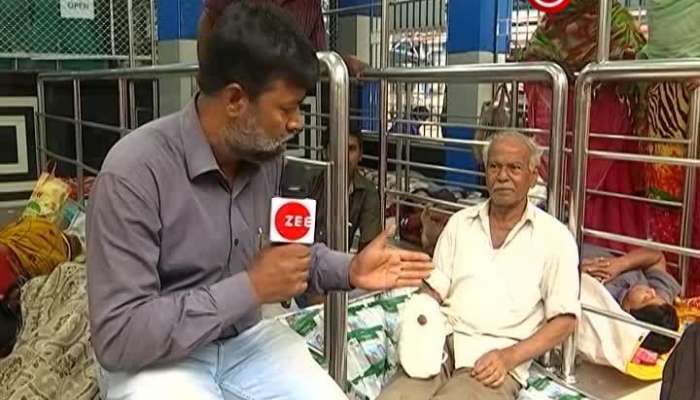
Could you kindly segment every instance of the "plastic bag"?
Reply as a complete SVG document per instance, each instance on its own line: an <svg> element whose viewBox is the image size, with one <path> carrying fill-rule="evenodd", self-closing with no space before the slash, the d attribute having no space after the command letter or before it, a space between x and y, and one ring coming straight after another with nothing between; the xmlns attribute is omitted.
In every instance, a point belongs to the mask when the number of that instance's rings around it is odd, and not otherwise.
<svg viewBox="0 0 700 400"><path fill-rule="evenodd" d="M482 105L479 120L479 124L483 126L506 127L510 125L512 107L511 106L511 99L506 86L502 84L498 86L495 96L495 100L486 101ZM492 130L482 129L477 131L474 138L483 141L487 140L496 132ZM473 146L473 155L480 165L483 161L481 152L482 146Z"/></svg>
<svg viewBox="0 0 700 400"><path fill-rule="evenodd" d="M348 311L348 336L347 377L350 398L360 400L374 400L379 394L384 384L393 377L398 365L396 346L398 335L398 314L408 297L416 289L406 288L378 294L351 301ZM319 356L323 351L323 313L321 308L305 310L279 318L297 332L304 337L312 353L319 364L324 365L326 360Z"/></svg>
<svg viewBox="0 0 700 400"><path fill-rule="evenodd" d="M24 217L41 217L55 223L61 216L61 211L69 196L70 192L70 188L68 184L61 179L54 176L53 173L44 172L39 178L25 209L22 215Z"/></svg>

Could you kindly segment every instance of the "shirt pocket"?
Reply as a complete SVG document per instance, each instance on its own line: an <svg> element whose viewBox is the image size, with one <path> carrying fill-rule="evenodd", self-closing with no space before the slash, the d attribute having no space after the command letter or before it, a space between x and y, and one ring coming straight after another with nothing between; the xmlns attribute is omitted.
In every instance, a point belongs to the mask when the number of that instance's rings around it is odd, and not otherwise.
<svg viewBox="0 0 700 400"><path fill-rule="evenodd" d="M254 261L261 249L269 246L269 229L266 227L243 228L233 234L233 244L230 265L231 272L240 272L246 270L250 270Z"/></svg>

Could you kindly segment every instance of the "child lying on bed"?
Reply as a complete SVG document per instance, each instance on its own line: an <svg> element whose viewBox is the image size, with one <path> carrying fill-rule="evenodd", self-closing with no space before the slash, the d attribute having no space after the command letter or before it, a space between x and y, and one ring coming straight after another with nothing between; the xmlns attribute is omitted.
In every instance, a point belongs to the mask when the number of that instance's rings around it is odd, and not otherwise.
<svg viewBox="0 0 700 400"><path fill-rule="evenodd" d="M628 312L636 319L675 331L679 329L679 319L673 306L675 299L680 295L681 288L677 281L666 271L666 261L662 252L643 248L635 249L624 255L616 257L601 247L584 244L582 251L582 271L601 281L624 310ZM657 354L663 354L669 352L675 344L675 340L655 333L650 333L640 346Z"/></svg>

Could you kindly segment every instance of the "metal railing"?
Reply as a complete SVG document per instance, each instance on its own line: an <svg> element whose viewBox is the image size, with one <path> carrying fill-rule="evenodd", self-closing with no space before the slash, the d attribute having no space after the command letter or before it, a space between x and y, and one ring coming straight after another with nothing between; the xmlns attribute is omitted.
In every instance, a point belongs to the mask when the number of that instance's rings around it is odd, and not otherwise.
<svg viewBox="0 0 700 400"><path fill-rule="evenodd" d="M476 64L414 69L389 68L381 71L370 71L366 73L366 79L377 79L386 84L390 82L437 81L448 83L482 83L507 82L517 79L523 82L545 82L552 85L551 141L549 148L550 161L548 179L549 196L547 202L547 210L561 220L563 216L561 207L563 194L561 190L563 186L562 162L566 112L566 100L568 83L565 72L556 64L545 62L535 62L533 63L484 64ZM420 141L426 139L399 134L387 133L386 128L388 123L386 114L380 113L381 120L380 125L380 154L387 154L387 138L394 137L406 141ZM386 188L387 160L382 159L379 168L379 188ZM487 142L475 140L459 140L458 143L474 146L483 146ZM383 209L386 205L386 197L380 189L380 203ZM428 139L432 141L450 143L456 139Z"/></svg>
<svg viewBox="0 0 700 400"><path fill-rule="evenodd" d="M388 0L353 6L337 8L331 8L330 2L325 2L324 12L331 50L357 55L372 68L380 70L389 67L409 68L446 66L447 62L447 0ZM442 134L440 127L437 123L444 110L446 85L442 83L423 84L418 82L402 84L390 85L385 88L378 88L376 95L381 102L383 98L381 90L386 90L387 103L385 108L378 111L391 115L390 119L408 119L418 110L424 110L425 118L434 124L423 124L422 134L439 138Z"/></svg>
<svg viewBox="0 0 700 400"><path fill-rule="evenodd" d="M684 142L688 144L688 157L684 159L587 150L589 136L613 139L612 135L593 134L589 131L592 81L617 81L674 79L696 77L700 74L700 60L685 61L679 60L670 60L622 62L609 62L611 31L612 0L600 0L599 5L597 62L586 67L576 81L573 171L569 207L569 225L580 247L584 236L612 240L623 243L677 253L681 255L682 283L687 282L689 256L700 257L700 251L689 248L691 238L696 178L696 167L700 166L698 162L698 131L700 123L700 90L694 91L691 104L689 140ZM586 177L587 157L595 157L603 159L662 163L687 166L683 204L674 204L683 207L682 226L682 246L674 246L588 229L583 226L586 194L598 194L615 197L623 195L598 191L586 188ZM678 340L679 333L625 317L583 304L583 311L593 313L625 323L641 327ZM574 371L576 352L575 334L568 339L563 353L561 375L565 383L575 383ZM645 21L646 13L644 1L626 1L623 6L638 8L631 13L637 16L641 26ZM523 25L526 29L526 43L531 32L531 20L523 24L516 22L515 26ZM629 138L620 136L615 139L645 141L646 138ZM629 199L648 202L653 201L632 196L623 196ZM515 50L525 42L515 40ZM514 27L517 36L519 31ZM660 140L647 139L656 142ZM531 18L528 10L527 17Z"/></svg>
<svg viewBox="0 0 700 400"><path fill-rule="evenodd" d="M681 283L685 293L689 270L688 257L700 258L700 250L691 248L692 228L697 179L697 169L700 165L700 154L698 154L698 144L700 132L700 88L694 91L691 99L688 128L688 144L686 157L662 157L649 155L593 150L588 150L588 142L590 135L590 115L593 85L597 82L666 81L693 79L700 79L700 59L635 61L607 61L607 53L603 46L603 50L598 55L601 62L588 65L580 74L577 80L575 90L575 112L573 158L573 178L571 184L569 226L580 247L585 236L616 241L622 243L674 253L680 255ZM677 165L686 167L684 194L682 205L681 245L677 246L585 228L584 223L586 194L592 192L586 188L587 162L590 157L612 160ZM600 310L584 305L584 311L591 312L644 328L663 335L678 339L678 334L674 332ZM563 376L569 380L573 380L575 353L565 353ZM609 29L601 29L601 40L609 36ZM601 12L607 5L607 0L601 0Z"/></svg>

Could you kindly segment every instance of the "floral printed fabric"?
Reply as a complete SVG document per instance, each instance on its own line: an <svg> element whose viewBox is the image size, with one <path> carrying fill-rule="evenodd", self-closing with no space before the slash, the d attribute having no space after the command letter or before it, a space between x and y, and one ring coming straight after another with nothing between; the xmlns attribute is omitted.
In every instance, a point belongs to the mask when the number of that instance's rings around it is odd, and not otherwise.
<svg viewBox="0 0 700 400"><path fill-rule="evenodd" d="M23 326L13 352L7 357L0 361L0 399L7 400L42 399L63 400L99 400L99 392L97 378L98 371L90 341L85 266L81 264L67 263L56 269L49 275L30 280L22 289L22 302Z"/></svg>
<svg viewBox="0 0 700 400"><path fill-rule="evenodd" d="M574 0L567 9L560 13L545 15L541 20L538 28L530 40L522 58L526 61L532 61L536 60L556 62L562 66L570 77L589 63L595 61L597 50L598 16L599 0ZM645 45L646 41L638 26L637 22L628 11L616 1L613 3L610 60L634 59L638 51Z"/></svg>
<svg viewBox="0 0 700 400"><path fill-rule="evenodd" d="M650 85L646 90L641 114L638 120L638 135L659 139L673 139L680 140L687 139L688 131L688 120L690 108L690 91L685 83L663 82ZM684 183L686 171L684 167L665 164L645 164L648 198L659 200L682 202L684 193ZM654 240L664 243L680 245L681 235L681 208L653 205L650 209L650 235ZM666 157L686 157L686 150L683 144L658 143L647 146L647 154ZM700 294L700 262L691 259L687 296L695 296ZM700 213L700 191L696 187L695 216L692 226L693 234L692 247L700 249ZM677 256L667 253L669 261L677 262Z"/></svg>
<svg viewBox="0 0 700 400"><path fill-rule="evenodd" d="M596 59L599 5L598 0L576 0L562 13L544 15L538 28L530 40L523 56L525 61L552 61L562 66L569 76L570 82L575 82L574 74ZM643 239L647 238L647 207L642 203L627 199L590 194L586 199L585 225L589 228ZM590 129L593 133L632 135L633 127L632 111L637 97L627 88L614 84L596 85L592 98ZM643 177L637 165L629 162L592 158L588 159L587 178L587 188L629 195L643 195ZM636 21L628 11L618 3L613 3L610 60L634 59L636 54L645 45L645 39ZM525 83L525 90L528 106L528 127L550 130L551 126L551 87L538 83ZM598 138L590 138L589 149L617 152L638 153L640 149L636 142ZM573 84L568 95L567 130L572 131L574 117ZM629 250L627 245L611 241L593 240L596 244L623 251ZM535 134L538 144L545 146L549 145L550 133ZM544 179L548 175L548 160L545 155L539 173ZM571 157L567 156L567 166L571 169ZM571 147L571 136L567 140L567 147ZM569 168L566 175L570 176Z"/></svg>

